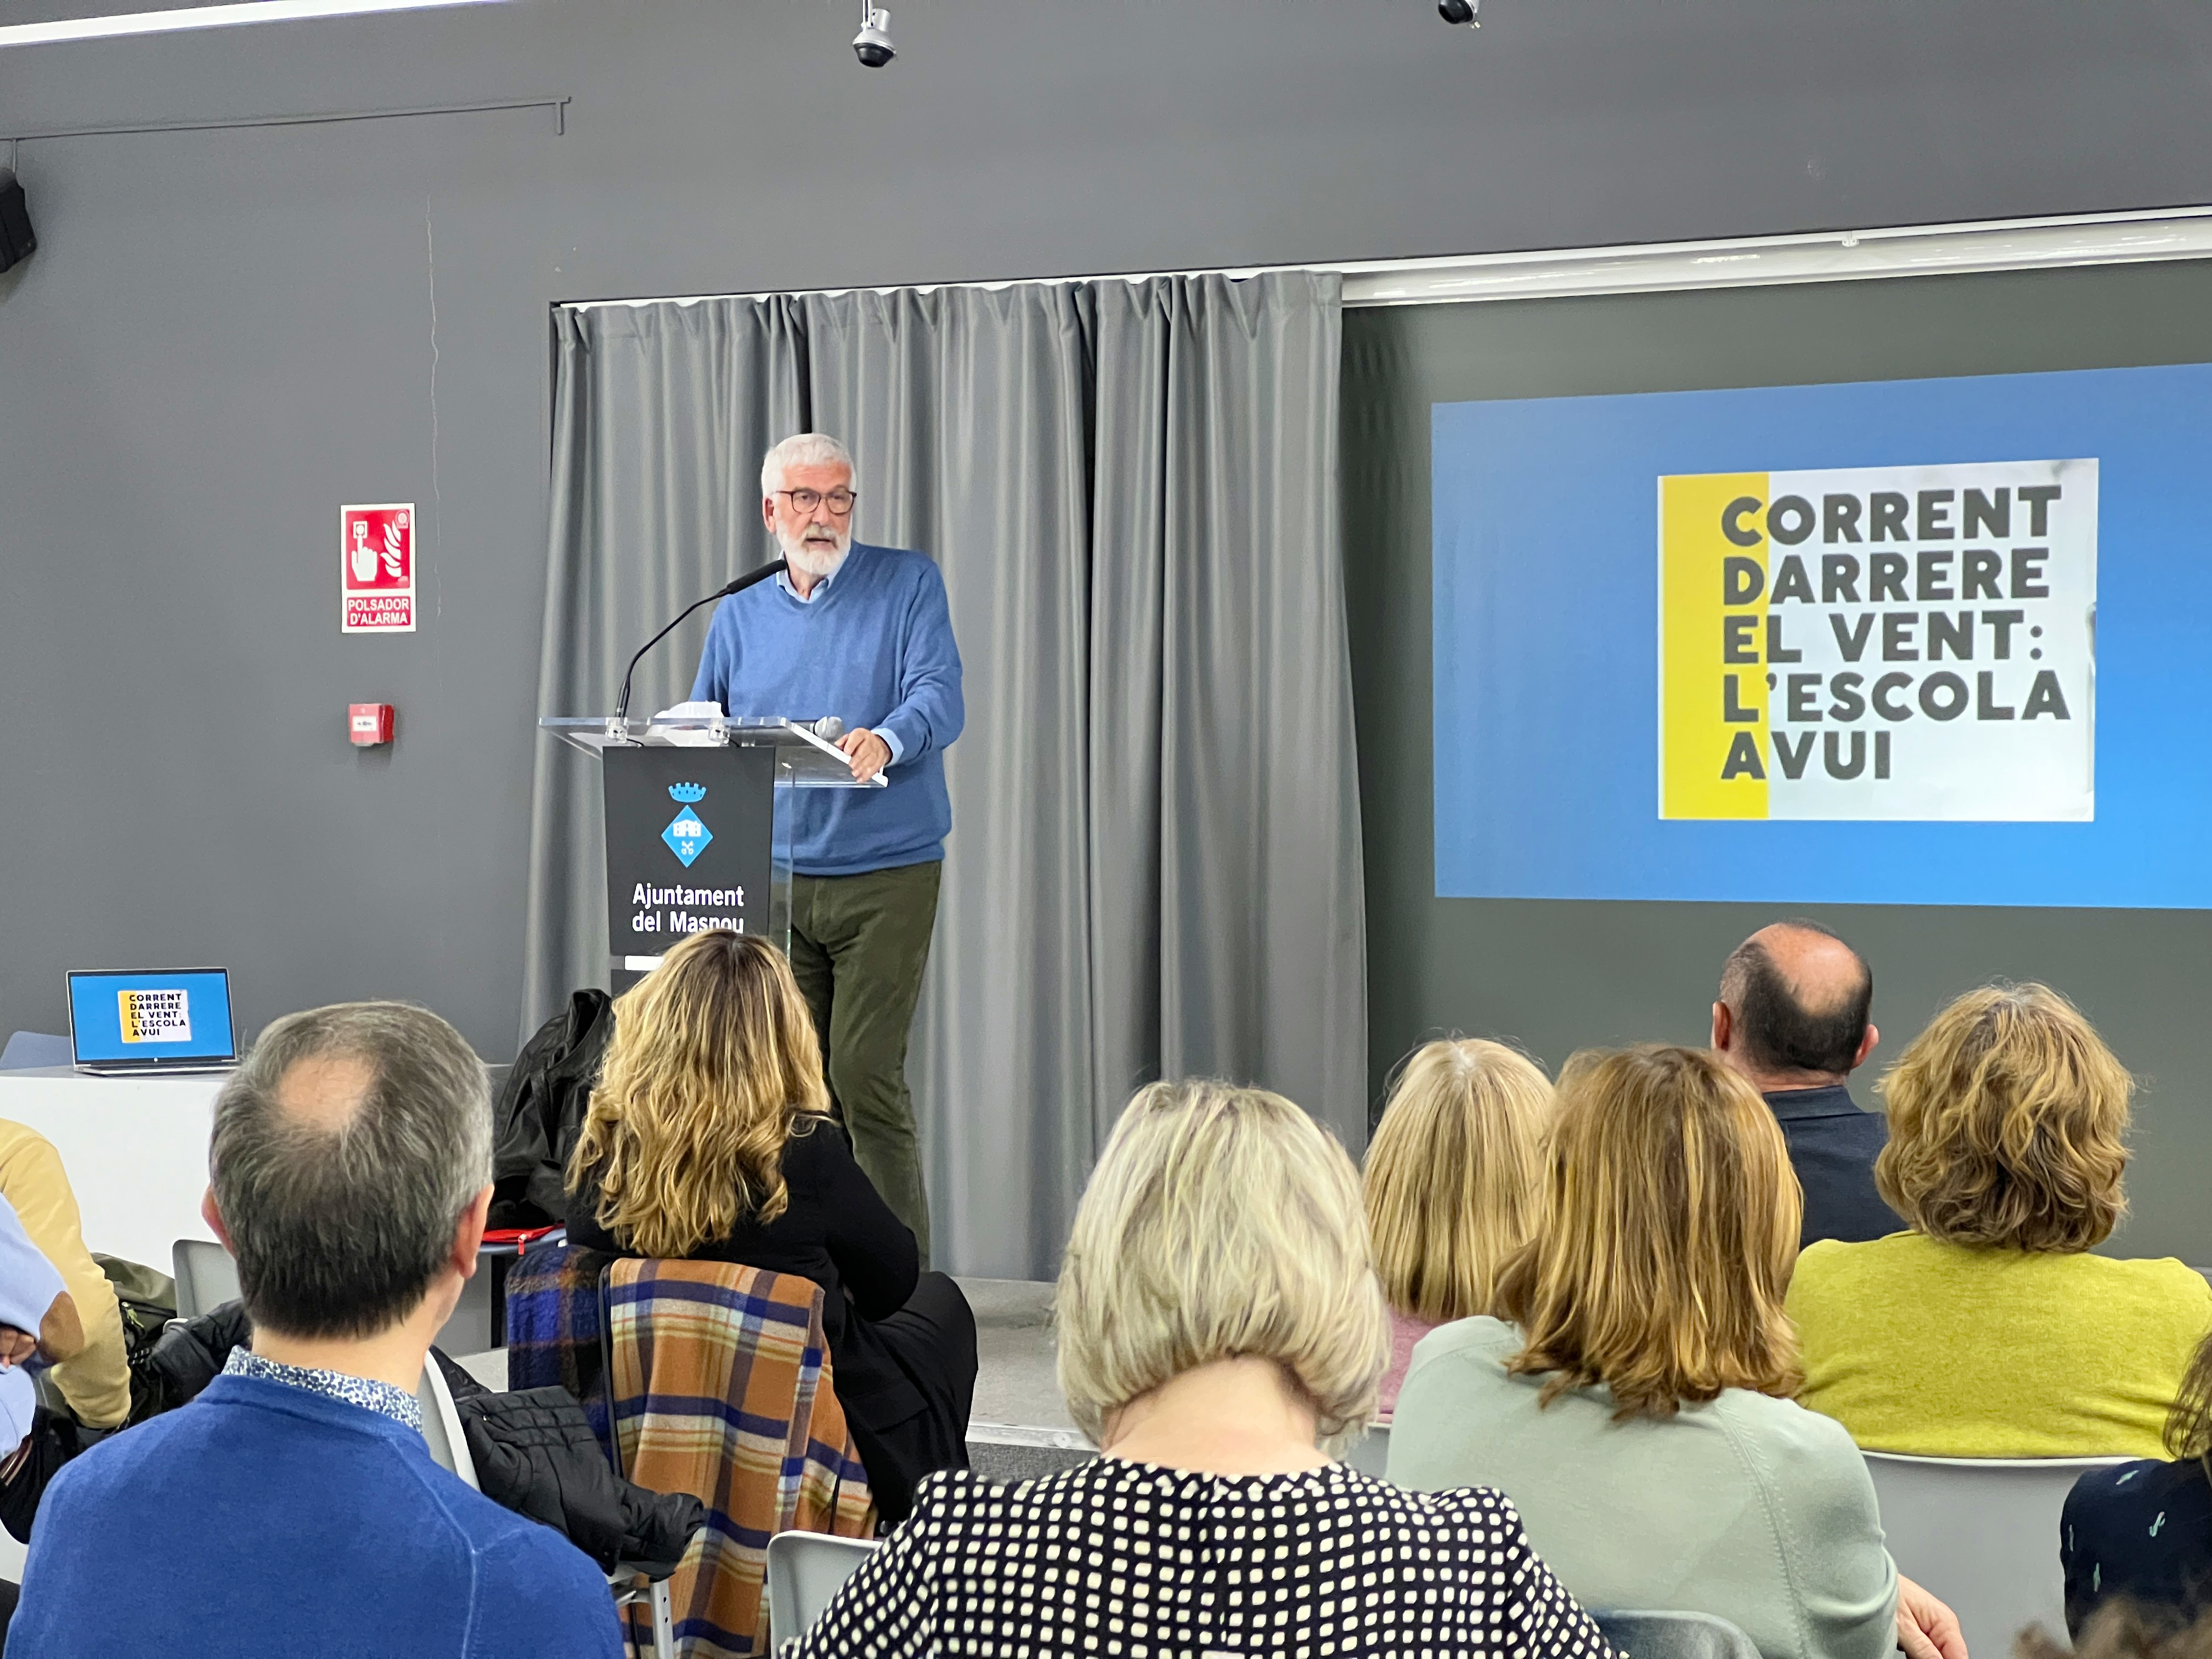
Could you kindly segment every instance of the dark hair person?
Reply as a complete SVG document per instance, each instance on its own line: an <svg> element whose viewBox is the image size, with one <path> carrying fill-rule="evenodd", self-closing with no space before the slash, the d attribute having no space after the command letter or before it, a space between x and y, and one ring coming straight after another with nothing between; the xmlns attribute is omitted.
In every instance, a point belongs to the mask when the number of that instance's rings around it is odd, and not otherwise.
<svg viewBox="0 0 2212 1659"><path fill-rule="evenodd" d="M2212 1288L2178 1260L2120 1260L2094 1255L2124 1210L2125 1133L2133 1080L2085 1018L2053 989L2033 983L1984 988L1955 1000L1916 1039L1883 1083L1891 1138L1875 1170L1882 1194L1911 1229L1871 1243L1814 1244L1802 1255L1788 1296L1807 1367L1806 1404L1843 1422L1863 1448L1929 1455L2007 1457L2155 1455L2191 1352L2212 1321Z"/></svg>
<svg viewBox="0 0 2212 1659"><path fill-rule="evenodd" d="M1417 1350L1395 1417L1388 1472L1393 1480L1425 1491L1487 1484L1510 1492L1535 1545L1577 1597L1590 1606L1705 1612L1737 1624L1767 1659L1881 1659L1899 1644L1917 1659L1965 1659L1956 1620L1941 1602L1899 1576L1884 1548L1875 1494L1862 1457L1840 1426L1794 1403L1800 1372L1783 1297L1796 1250L1800 1199L1778 1126L1746 1080L1705 1050L1656 1047L1574 1055L1561 1073L1534 1231L1505 1268L1495 1297L1497 1314L1442 1327Z"/></svg>
<svg viewBox="0 0 2212 1659"><path fill-rule="evenodd" d="M884 1521L904 1517L917 1480L933 1469L966 1468L965 1434L977 1363L975 1319L951 1278L921 1271L916 1242L861 1171L830 1112L818 1041L787 960L763 939L713 929L689 937L613 1005L615 1030L569 1165L571 1243L630 1256L717 1261L805 1277L822 1287L833 1379Z"/></svg>
<svg viewBox="0 0 2212 1659"><path fill-rule="evenodd" d="M182 1656L242 1650L392 1659L462 1652L484 1659L616 1659L623 1650L605 1576L562 1533L495 1503L432 1459L417 1398L432 1341L475 1272L492 1189L491 1115L485 1066L458 1031L428 1010L395 1003L353 1003L289 1014L265 1028L216 1098L204 1218L234 1255L252 1336L190 1403L107 1437L63 1467L41 1496L9 1650L46 1659L94 1659L126 1651Z"/></svg>
<svg viewBox="0 0 2212 1659"><path fill-rule="evenodd" d="M1886 1237L1902 1224L1876 1189L1873 1166L1888 1137L1881 1114L1863 1110L1850 1091L1849 1078L1875 1049L1880 1034L1872 1022L1873 973L1853 947L1815 921L1796 920L1771 924L1749 935L1726 959L1711 1015L1712 1049L1756 1088L1780 1125L1803 1196L1800 1247L1829 1237L1857 1242Z"/></svg>

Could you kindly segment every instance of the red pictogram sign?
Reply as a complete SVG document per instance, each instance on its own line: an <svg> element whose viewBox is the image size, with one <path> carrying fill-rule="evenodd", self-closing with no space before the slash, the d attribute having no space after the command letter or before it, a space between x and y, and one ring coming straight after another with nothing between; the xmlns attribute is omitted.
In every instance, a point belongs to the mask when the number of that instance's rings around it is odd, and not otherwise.
<svg viewBox="0 0 2212 1659"><path fill-rule="evenodd" d="M414 631L416 626L415 512L413 503L342 507L342 632Z"/></svg>

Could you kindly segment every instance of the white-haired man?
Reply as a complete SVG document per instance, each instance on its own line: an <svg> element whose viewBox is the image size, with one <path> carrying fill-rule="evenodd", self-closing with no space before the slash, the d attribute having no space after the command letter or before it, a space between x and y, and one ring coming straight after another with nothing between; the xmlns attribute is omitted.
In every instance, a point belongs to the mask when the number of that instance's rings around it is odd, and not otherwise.
<svg viewBox="0 0 2212 1659"><path fill-rule="evenodd" d="M933 929L945 842L951 823L942 757L964 723L961 666L941 574L925 554L855 543L853 457L836 438L810 432L787 438L770 449L762 465L763 517L788 566L782 574L723 601L714 619L691 695L737 715L838 716L848 728L841 743L857 778L886 777L883 790L799 791L794 806L791 961L823 1045L829 1082L860 1164L890 1207L914 1232L926 1266L931 1236L911 1101L904 1074L906 1045Z"/></svg>

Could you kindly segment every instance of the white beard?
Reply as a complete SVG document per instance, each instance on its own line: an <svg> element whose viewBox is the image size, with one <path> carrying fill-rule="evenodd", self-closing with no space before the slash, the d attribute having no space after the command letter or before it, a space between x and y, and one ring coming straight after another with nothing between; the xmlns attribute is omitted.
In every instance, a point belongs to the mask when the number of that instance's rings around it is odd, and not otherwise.
<svg viewBox="0 0 2212 1659"><path fill-rule="evenodd" d="M844 561L851 544L850 532L838 535L832 550L825 550L821 544L808 544L801 536L787 535L779 530L777 541L787 561L793 568L818 580L833 576Z"/></svg>

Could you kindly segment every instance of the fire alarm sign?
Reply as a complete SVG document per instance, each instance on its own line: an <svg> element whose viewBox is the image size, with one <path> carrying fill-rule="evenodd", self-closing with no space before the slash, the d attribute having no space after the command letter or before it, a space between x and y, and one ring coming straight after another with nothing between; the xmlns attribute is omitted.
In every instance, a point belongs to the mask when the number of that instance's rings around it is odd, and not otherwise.
<svg viewBox="0 0 2212 1659"><path fill-rule="evenodd" d="M413 503L342 507L342 629L343 633L412 631L416 629L415 566L415 510Z"/></svg>

